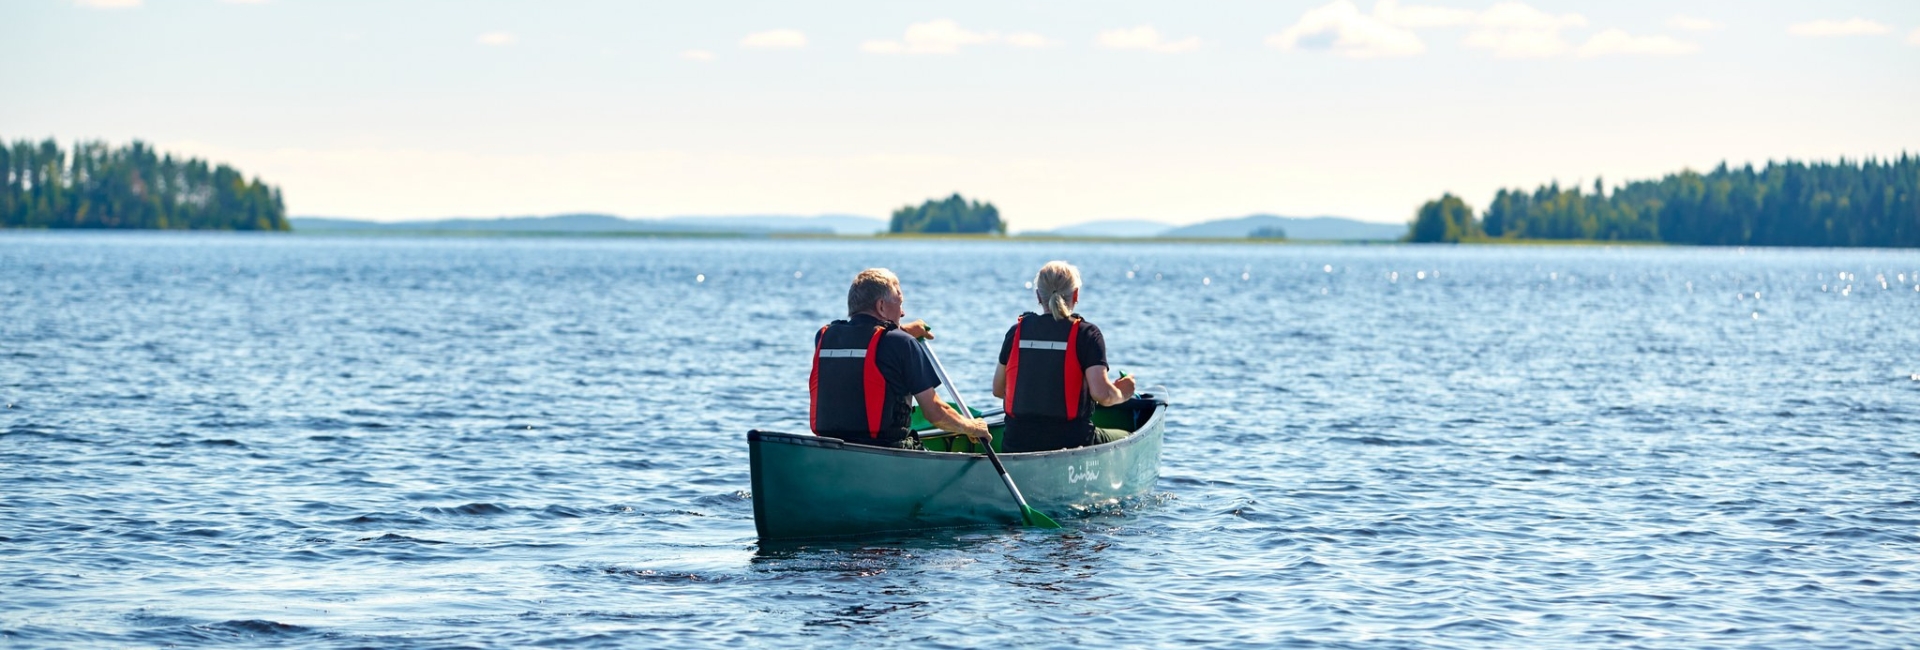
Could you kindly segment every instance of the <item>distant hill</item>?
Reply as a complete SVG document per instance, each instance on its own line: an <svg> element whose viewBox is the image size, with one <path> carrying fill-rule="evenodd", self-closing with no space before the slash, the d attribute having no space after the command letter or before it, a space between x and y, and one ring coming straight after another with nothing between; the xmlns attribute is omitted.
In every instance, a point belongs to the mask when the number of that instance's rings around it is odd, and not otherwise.
<svg viewBox="0 0 1920 650"><path fill-rule="evenodd" d="M1072 225L1049 231L1030 231L1019 234L1026 236L1110 237L1153 237L1174 227L1172 224L1145 220L1101 220Z"/></svg>
<svg viewBox="0 0 1920 650"><path fill-rule="evenodd" d="M458 218L389 222L307 216L288 219L295 231L443 231L583 233L736 233L740 234L807 233L865 236L885 232L889 224L881 219L854 215L789 216L783 215L681 216L652 219L635 219L603 214L566 214L562 215L482 218ZM1396 240L1408 232L1405 225L1372 223L1337 217L1292 218L1269 215L1254 215L1181 226L1146 220L1106 220L1087 222L1047 231L1021 232L1022 236L1112 237L1121 238L1212 238L1239 239L1262 227L1279 226L1294 240Z"/></svg>
<svg viewBox="0 0 1920 650"><path fill-rule="evenodd" d="M1407 225L1365 222L1347 218L1326 216L1301 218L1270 215L1252 215L1244 217L1216 220L1175 228L1159 233L1158 237L1173 238L1245 238L1253 231L1263 227L1277 226L1284 229L1289 239L1298 240L1395 240L1407 234Z"/></svg>
<svg viewBox="0 0 1920 650"><path fill-rule="evenodd" d="M887 225L881 219L851 215L787 216L773 215L725 216L685 216L656 219L632 219L602 214L567 214L565 215L483 218L458 218L389 222L383 222L323 217L294 217L288 220L295 231L429 231L607 233L614 232L707 233L806 233L856 235L868 235L884 231Z"/></svg>
<svg viewBox="0 0 1920 650"><path fill-rule="evenodd" d="M663 218L658 222L704 228L728 228L759 229L778 232L789 232L798 230L815 231L822 230L841 235L869 235L884 232L888 224L882 219L852 215L835 215L831 214L807 217L774 215L752 216L684 216Z"/></svg>
<svg viewBox="0 0 1920 650"><path fill-rule="evenodd" d="M1283 229L1292 240L1395 240L1406 234L1407 226L1400 224L1382 224L1328 216L1303 218L1268 215L1252 215L1244 217L1215 220L1184 226L1146 220L1104 220L1081 223L1048 231L1028 231L1020 234L1026 236L1115 237L1126 238L1214 238L1240 239L1263 227L1278 227Z"/></svg>

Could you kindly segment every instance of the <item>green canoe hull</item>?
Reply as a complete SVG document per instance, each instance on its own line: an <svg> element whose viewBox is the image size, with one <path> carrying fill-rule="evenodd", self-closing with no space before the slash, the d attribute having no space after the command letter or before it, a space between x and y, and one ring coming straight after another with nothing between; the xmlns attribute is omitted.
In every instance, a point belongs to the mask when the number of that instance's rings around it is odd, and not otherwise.
<svg viewBox="0 0 1920 650"><path fill-rule="evenodd" d="M1021 524L1021 512L985 455L883 448L850 444L831 438L756 430L748 433L753 504L757 531L762 542L838 537L932 529ZM1131 413L1106 412L1107 420L1116 415L1137 417L1137 429L1125 439L1095 446L1041 452L1000 454L1001 460L1031 507L1056 519L1152 491L1158 477L1160 451L1167 407L1163 400L1137 400L1121 407L1134 409Z"/></svg>

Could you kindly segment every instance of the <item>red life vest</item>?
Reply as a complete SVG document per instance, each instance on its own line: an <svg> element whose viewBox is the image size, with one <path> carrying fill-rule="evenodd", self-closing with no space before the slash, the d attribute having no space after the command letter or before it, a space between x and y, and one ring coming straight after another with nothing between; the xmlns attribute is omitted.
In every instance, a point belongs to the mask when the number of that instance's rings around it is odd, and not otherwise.
<svg viewBox="0 0 1920 650"><path fill-rule="evenodd" d="M1084 388L1085 370L1078 357L1078 341L1082 320L1077 314L1065 321L1029 313L1021 316L1013 331L1007 362L1004 408L1009 418L1033 417L1070 420L1092 417L1091 396Z"/></svg>
<svg viewBox="0 0 1920 650"><path fill-rule="evenodd" d="M877 364L880 342L883 335L894 327L890 324L874 326L855 326L847 321L834 321L818 331L809 380L809 422L814 434L845 439L861 438L886 444L908 436L907 425L910 414L910 402L904 398L888 404L888 385Z"/></svg>

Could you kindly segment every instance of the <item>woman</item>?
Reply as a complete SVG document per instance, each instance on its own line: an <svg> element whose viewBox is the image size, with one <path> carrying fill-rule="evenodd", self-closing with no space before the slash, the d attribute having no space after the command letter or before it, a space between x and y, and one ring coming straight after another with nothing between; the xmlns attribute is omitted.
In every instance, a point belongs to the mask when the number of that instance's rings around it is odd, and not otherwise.
<svg viewBox="0 0 1920 650"><path fill-rule="evenodd" d="M1107 376L1106 348L1101 330L1075 313L1081 281L1078 269L1063 261L1052 261L1042 267L1033 281L1035 294L1046 315L1030 312L1022 315L1005 337L993 383L993 394L1004 399L1007 417L1003 449L1008 452L1030 452L1098 444L1127 437L1128 431L1096 428L1092 423L1093 404L1112 406L1133 398L1136 379L1127 376L1112 382Z"/></svg>

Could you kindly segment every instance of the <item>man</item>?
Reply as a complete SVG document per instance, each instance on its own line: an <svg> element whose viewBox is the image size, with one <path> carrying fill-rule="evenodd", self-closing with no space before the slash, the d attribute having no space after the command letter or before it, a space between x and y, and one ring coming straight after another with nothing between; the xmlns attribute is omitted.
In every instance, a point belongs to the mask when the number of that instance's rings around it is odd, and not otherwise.
<svg viewBox="0 0 1920 650"><path fill-rule="evenodd" d="M903 298L897 277L887 269L867 269L856 275L848 295L848 319L830 322L817 332L810 383L810 427L816 435L838 438L849 443L909 449L921 449L920 442L909 429L911 400L917 400L926 419L941 430L968 435L978 442L992 439L983 420L961 416L937 398L938 376L929 359L919 349L914 338L932 338L923 321L898 324L903 314Z"/></svg>

